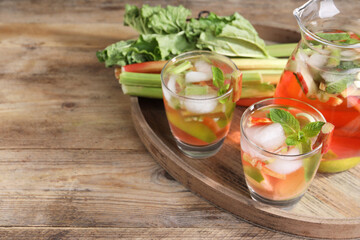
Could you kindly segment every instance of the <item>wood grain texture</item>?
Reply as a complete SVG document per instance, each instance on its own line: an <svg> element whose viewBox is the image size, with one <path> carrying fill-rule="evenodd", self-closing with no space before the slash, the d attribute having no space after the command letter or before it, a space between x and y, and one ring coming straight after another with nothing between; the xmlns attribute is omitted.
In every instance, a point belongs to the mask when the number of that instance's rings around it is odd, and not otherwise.
<svg viewBox="0 0 360 240"><path fill-rule="evenodd" d="M161 100L144 99L132 97L132 110L134 123L140 137L154 158L176 179L189 189L221 207L245 219L270 228L308 237L337 238L351 238L360 237L360 230L356 227L360 225L360 193L359 189L360 183L360 165L346 172L330 175L318 174L304 198L292 209L287 211L255 202L250 198L244 177L240 157L239 131L240 118L244 108L236 108L229 135L225 141L223 146L215 156L204 159L191 159L182 154L174 141L167 122L163 104Z"/></svg>
<svg viewBox="0 0 360 240"><path fill-rule="evenodd" d="M137 135L130 117L130 98L123 95L111 69L107 69L96 60L95 52L118 40L138 37L136 32L122 24L125 3L130 2L139 6L146 2L152 5L181 4L192 9L194 17L201 10L211 10L224 16L238 11L254 23L262 23L297 30L296 23L291 14L292 10L304 2L295 0L253 1L249 0L215 1L194 0L190 1L166 0L147 1L83 0L49 1L45 0L0 0L0 214L0 239L114 239L118 238L159 239L240 239L299 239L303 238L258 227L220 209L190 192L166 173L151 157ZM345 7L351 6L351 1L342 1Z"/></svg>
<svg viewBox="0 0 360 240"><path fill-rule="evenodd" d="M0 229L0 239L50 239L54 240L67 239L77 239L81 240L96 239L102 240L103 239L182 239L222 239L226 240L231 239L242 239L246 240L253 239L270 239L285 240L299 239L298 237L282 235L262 229L250 230L246 228L235 228L231 229L227 228L90 228L83 229L63 228L26 228Z"/></svg>

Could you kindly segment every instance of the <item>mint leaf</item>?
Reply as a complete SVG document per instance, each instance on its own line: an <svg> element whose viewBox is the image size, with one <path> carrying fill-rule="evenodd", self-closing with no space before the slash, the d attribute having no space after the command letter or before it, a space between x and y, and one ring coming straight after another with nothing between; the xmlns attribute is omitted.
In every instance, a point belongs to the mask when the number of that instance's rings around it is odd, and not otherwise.
<svg viewBox="0 0 360 240"><path fill-rule="evenodd" d="M320 121L316 121L318 122L311 122L304 126L302 130L305 135L305 136L309 138L314 137L318 135L322 127L325 123Z"/></svg>
<svg viewBox="0 0 360 240"><path fill-rule="evenodd" d="M351 81L352 80L348 77L345 78L334 82L327 83L326 88L327 89L325 89L327 93L334 94L340 93L346 89L348 85Z"/></svg>
<svg viewBox="0 0 360 240"><path fill-rule="evenodd" d="M214 86L219 87L217 88L221 88L223 86L224 82L224 75L221 69L217 67L213 66L212 66L213 82Z"/></svg>
<svg viewBox="0 0 360 240"><path fill-rule="evenodd" d="M212 65L213 82L214 86L218 87L218 91L217 95L220 96L226 93L230 86L230 84L225 84L225 78L223 72L220 68L213 66Z"/></svg>
<svg viewBox="0 0 360 240"><path fill-rule="evenodd" d="M323 39L327 40L328 41L342 41L350 39L350 35L347 33L317 33L316 35Z"/></svg>
<svg viewBox="0 0 360 240"><path fill-rule="evenodd" d="M300 125L298 120L290 113L284 110L280 109L271 109L269 114L272 121L276 123L280 123L282 126L286 135L291 135L295 133L297 134L300 129Z"/></svg>
<svg viewBox="0 0 360 240"><path fill-rule="evenodd" d="M337 67L344 70L346 70L356 68L360 68L360 62L350 61L341 61L339 66Z"/></svg>
<svg viewBox="0 0 360 240"><path fill-rule="evenodd" d="M309 152L312 150L311 147L311 142L309 138L305 138L297 144L297 146L301 154Z"/></svg>
<svg viewBox="0 0 360 240"><path fill-rule="evenodd" d="M298 139L298 135L295 133L291 135L286 138L286 141L285 141L288 146L297 145L299 143Z"/></svg>

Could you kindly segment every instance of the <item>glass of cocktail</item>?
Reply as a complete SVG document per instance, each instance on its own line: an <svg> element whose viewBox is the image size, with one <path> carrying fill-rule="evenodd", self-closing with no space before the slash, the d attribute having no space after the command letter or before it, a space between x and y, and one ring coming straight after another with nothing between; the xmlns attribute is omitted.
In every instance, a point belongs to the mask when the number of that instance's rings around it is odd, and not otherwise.
<svg viewBox="0 0 360 240"><path fill-rule="evenodd" d="M324 155L320 170L333 172L342 171L360 162L360 23L357 11L353 11L355 15L344 9L340 1L313 0L308 2L301 7L294 10L294 15L299 25L302 36L298 45L288 62L276 90L275 96L295 98L308 103L315 107L323 114L327 121L335 125L335 130L328 153ZM327 170L327 162L334 162L334 160L338 163ZM353 7L360 9L360 4L354 2Z"/></svg>
<svg viewBox="0 0 360 240"><path fill-rule="evenodd" d="M180 55L168 61L161 73L162 86L165 109L170 128L178 147L186 155L193 158L204 158L209 157L217 153L221 147L229 130L236 102L239 98L241 86L241 74L237 69L236 65L227 57L208 51L192 51Z"/></svg>
<svg viewBox="0 0 360 240"><path fill-rule="evenodd" d="M326 143L333 130L333 125L329 123L325 123L325 119L321 113L313 107L305 103L298 100L286 98L271 98L255 103L246 110L242 116L240 124L241 138L241 153L243 167L247 185L249 189L251 197L255 200L275 206L286 208L292 206L299 201L304 194L311 183L318 168L323 152L326 151Z"/></svg>

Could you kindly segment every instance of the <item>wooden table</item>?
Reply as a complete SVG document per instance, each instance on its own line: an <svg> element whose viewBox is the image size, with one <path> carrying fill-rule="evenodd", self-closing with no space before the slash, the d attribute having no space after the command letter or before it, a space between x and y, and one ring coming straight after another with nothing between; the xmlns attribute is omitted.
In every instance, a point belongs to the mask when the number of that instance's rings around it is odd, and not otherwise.
<svg viewBox="0 0 360 240"><path fill-rule="evenodd" d="M143 145L136 133L130 116L129 97L122 94L121 89L114 77L113 69L107 69L96 60L95 52L116 41L137 37L136 31L122 25L125 2L121 1L72 0L68 1L25 1L0 0L0 202L0 239L46 238L50 239L129 238L192 238L251 239L256 238L299 239L299 237L269 230L253 225L226 212L190 192L168 175L152 158ZM163 5L181 3L192 10L195 17L200 10L211 10L220 15L228 15L237 11L254 23L264 23L292 29L298 29L291 10L305 2L293 0L254 1L248 0L206 1L202 0L184 1L158 1L144 1ZM351 8L351 1L343 1L343 8ZM140 7L142 1L130 1Z"/></svg>

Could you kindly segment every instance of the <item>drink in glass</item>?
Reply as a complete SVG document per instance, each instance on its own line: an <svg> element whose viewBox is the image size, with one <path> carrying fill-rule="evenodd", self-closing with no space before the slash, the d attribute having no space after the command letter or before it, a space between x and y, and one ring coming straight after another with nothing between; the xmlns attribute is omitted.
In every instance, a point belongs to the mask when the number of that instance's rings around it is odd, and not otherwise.
<svg viewBox="0 0 360 240"><path fill-rule="evenodd" d="M313 179L320 163L323 148L322 141L318 136L325 124L325 120L321 113L311 106L305 103L294 99L280 98L273 98L258 102L248 108L242 116L240 125L241 135L241 150L242 162L247 185L250 191L251 197L255 200L279 207L290 207L299 201L309 186Z"/></svg>
<svg viewBox="0 0 360 240"><path fill-rule="evenodd" d="M289 60L275 92L275 97L284 97L295 98L308 103L315 107L323 114L327 121L335 125L335 130L328 153L324 155L324 160L348 160L348 164L355 164L360 161L360 34L360 23L357 16L352 16L342 9L340 1L324 1L314 0L293 11L301 30L302 38ZM360 7L358 3L353 7Z"/></svg>
<svg viewBox="0 0 360 240"><path fill-rule="evenodd" d="M164 67L161 74L162 83L163 97L167 118L173 135L178 146L187 156L195 158L205 158L216 154L222 145L229 131L236 101L239 96L239 91L241 88L241 75L237 69L236 65L227 57L214 53L206 51L194 51L179 55L168 62Z"/></svg>

